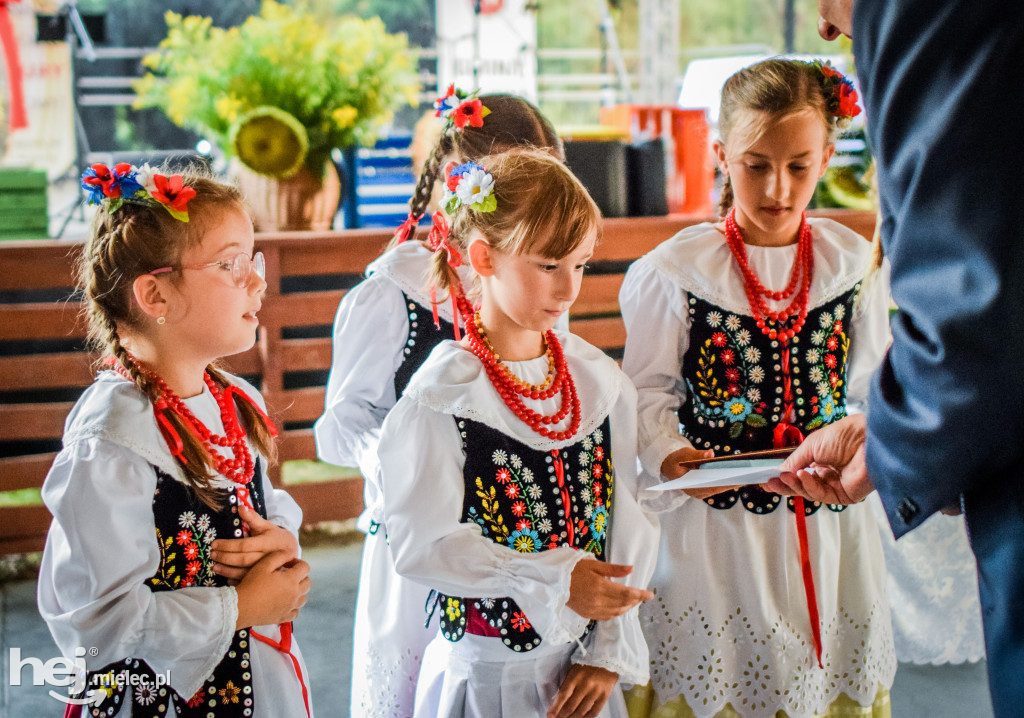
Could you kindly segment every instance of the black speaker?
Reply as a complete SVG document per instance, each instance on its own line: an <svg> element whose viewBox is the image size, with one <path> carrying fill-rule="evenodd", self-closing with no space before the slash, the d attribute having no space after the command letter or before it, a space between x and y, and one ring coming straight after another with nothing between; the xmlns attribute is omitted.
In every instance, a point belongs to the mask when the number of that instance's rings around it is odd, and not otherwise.
<svg viewBox="0 0 1024 718"><path fill-rule="evenodd" d="M632 144L627 147L627 182L628 212L629 216L662 216L668 214L666 183L665 145L661 137Z"/></svg>
<svg viewBox="0 0 1024 718"><path fill-rule="evenodd" d="M566 140L564 144L566 164L586 188L605 217L626 217L628 212L627 189L627 147L622 141Z"/></svg>

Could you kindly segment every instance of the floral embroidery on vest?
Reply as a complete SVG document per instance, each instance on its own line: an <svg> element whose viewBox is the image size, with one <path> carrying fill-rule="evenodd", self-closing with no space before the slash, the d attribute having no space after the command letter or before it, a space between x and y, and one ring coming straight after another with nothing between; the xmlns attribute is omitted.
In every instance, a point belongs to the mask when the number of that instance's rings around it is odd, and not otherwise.
<svg viewBox="0 0 1024 718"><path fill-rule="evenodd" d="M462 521L476 523L485 537L520 553L536 553L567 545L590 552L603 561L614 485L609 423L607 418L598 429L571 446L549 452L535 450L479 422L456 417L466 456L464 471L466 486ZM467 631L500 637L511 650L530 651L542 642L524 611L510 598L462 598L438 595L442 635L455 642Z"/></svg>
<svg viewBox="0 0 1024 718"><path fill-rule="evenodd" d="M249 630L236 631L227 653L201 688L191 697L180 696L171 685L158 684L156 674L145 661L130 657L89 673L87 690L95 687L107 693L102 702L87 709L88 714L96 717L117 715L126 703L131 703L130 714L136 718L160 718L171 714L171 702L173 697L173 714L182 718L196 718L213 714L220 717L241 718L253 715L254 700L250 664ZM145 582L154 593L194 586L218 587L227 585L226 579L214 573L209 555L210 545L218 535L240 539L243 534L236 508L238 499L233 491L222 493L224 506L217 512L199 501L192 489L158 469L154 469L157 475L157 487L152 500L160 562L154 575ZM261 516L266 517L266 509L260 486L260 469L257 461L254 480L247 485L251 502ZM128 683L116 680L119 674L132 676L135 681L129 698Z"/></svg>
<svg viewBox="0 0 1024 718"><path fill-rule="evenodd" d="M805 434L846 415L846 364L850 341L845 322L851 312L860 288L860 283L835 299L811 310L801 331L785 346L761 333L751 316L734 314L691 294L688 308L691 321L690 345L683 357L683 376L688 394L678 412L682 434L698 449L713 449L718 454L772 448L774 428L782 421L783 379L781 369L782 352L789 352L790 373L796 398L794 424ZM753 485L715 495L705 501L714 508L727 509L738 503L751 512L769 514L782 504L781 497ZM821 504L805 501L805 512L809 515L817 511ZM785 502L790 510L795 510L792 498ZM835 512L843 508L828 506Z"/></svg>

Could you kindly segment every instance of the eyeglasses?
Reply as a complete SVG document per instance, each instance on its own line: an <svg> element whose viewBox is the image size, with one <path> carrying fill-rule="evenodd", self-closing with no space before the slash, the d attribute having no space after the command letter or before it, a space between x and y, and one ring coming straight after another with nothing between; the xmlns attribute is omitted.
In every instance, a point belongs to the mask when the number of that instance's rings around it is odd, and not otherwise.
<svg viewBox="0 0 1024 718"><path fill-rule="evenodd" d="M260 279L265 279L265 260L262 252L257 252L251 257L245 253L240 253L229 259L194 265L185 265L174 267L165 267L153 270L148 274L155 275L163 273L186 269L198 270L216 266L226 270L230 269L234 283L239 288L248 288L254 272Z"/></svg>

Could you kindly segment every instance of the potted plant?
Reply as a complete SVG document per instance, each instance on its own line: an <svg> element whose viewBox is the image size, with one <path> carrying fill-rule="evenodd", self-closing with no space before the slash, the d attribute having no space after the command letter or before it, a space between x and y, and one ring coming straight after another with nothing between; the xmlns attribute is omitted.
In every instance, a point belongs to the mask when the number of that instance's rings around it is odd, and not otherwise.
<svg viewBox="0 0 1024 718"><path fill-rule="evenodd" d="M357 143L372 144L381 128L392 120L393 110L404 101L414 106L419 85L405 35L387 33L380 18L363 19L353 16L326 18L271 0L264 0L260 13L229 29L213 28L211 18L166 13L168 33L156 51L142 61L151 71L136 83L137 107L159 107L173 123L200 132L216 143L232 163L233 171L254 208L258 229L328 229L334 214L341 188L330 162L330 151Z"/></svg>

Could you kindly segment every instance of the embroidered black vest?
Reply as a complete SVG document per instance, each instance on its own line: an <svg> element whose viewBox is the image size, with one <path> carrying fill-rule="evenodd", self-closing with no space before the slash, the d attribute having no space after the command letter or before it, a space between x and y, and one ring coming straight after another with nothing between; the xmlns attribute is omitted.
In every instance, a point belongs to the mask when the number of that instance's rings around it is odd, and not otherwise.
<svg viewBox="0 0 1024 718"><path fill-rule="evenodd" d="M687 397L678 412L681 432L697 449L713 449L716 455L773 448L773 430L783 419L784 378L781 370L782 352L788 352L795 414L793 424L805 434L846 416L846 364L850 342L848 325L860 287L860 283L824 305L809 309L803 329L784 346L763 334L751 316L732 313L690 294L688 308L691 322L689 346L682 361ZM782 502L782 497L753 485L721 493L705 501L716 509L729 509L738 502L747 510L760 514L772 513ZM809 516L821 508L819 504L805 500L805 511ZM795 510L792 497L786 502L790 510ZM829 505L830 510L841 511L843 507Z"/></svg>
<svg viewBox="0 0 1024 718"><path fill-rule="evenodd" d="M434 325L432 309L418 304L403 292L409 323L409 331L403 353L403 359L395 374L394 383L396 399L400 398L416 370L422 365L434 347L442 341L448 339L454 339L454 325L439 315L440 329Z"/></svg>
<svg viewBox="0 0 1024 718"><path fill-rule="evenodd" d="M163 718L170 715L169 706L173 695L175 715L185 718L197 718L215 715L219 717L242 718L253 715L254 699L250 666L250 631L245 629L236 632L227 653L195 696L181 696L169 685L157 686L156 674L144 660L129 658L89 672L87 689L96 688L107 690L108 696L97 706L91 705L85 710L94 717L117 715L127 700L133 702L128 712L134 718ZM209 555L211 542L217 538L239 538L243 536L241 522L237 515L237 498L233 492L223 498L224 507L216 512L200 501L190 487L156 468L157 486L152 503L161 562L155 574L145 583L154 593L196 586L222 587L228 585L227 579L214 573ZM261 485L260 463L257 457L253 480L248 485L252 505L266 519L266 508ZM129 695L126 682L117 682L118 674L129 677L136 683ZM169 682L175 681L172 671Z"/></svg>
<svg viewBox="0 0 1024 718"><path fill-rule="evenodd" d="M561 450L541 451L533 449L484 424L456 416L466 458L464 468L465 494L461 521L478 524L485 538L519 552L532 554L566 545L593 553L600 561L604 559L614 488L614 479L609 421L606 417L600 428ZM441 633L450 641L459 641L467 630L469 604L512 651L529 651L539 646L543 639L532 627L529 619L512 598L467 598L439 595ZM593 627L592 621L583 636Z"/></svg>

